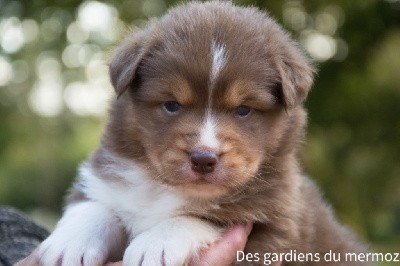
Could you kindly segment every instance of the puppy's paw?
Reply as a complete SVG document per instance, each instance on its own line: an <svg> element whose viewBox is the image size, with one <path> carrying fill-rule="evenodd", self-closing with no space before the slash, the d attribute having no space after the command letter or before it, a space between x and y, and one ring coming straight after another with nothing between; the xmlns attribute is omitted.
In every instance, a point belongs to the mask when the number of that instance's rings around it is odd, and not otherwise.
<svg viewBox="0 0 400 266"><path fill-rule="evenodd" d="M189 218L175 218L162 223L155 227L142 233L134 238L126 250L123 260L125 266L131 265L154 266L160 265L165 266L177 266L186 265L191 257L197 256L198 251L202 248L206 247L219 238L220 233L219 229L200 220Z"/></svg>
<svg viewBox="0 0 400 266"><path fill-rule="evenodd" d="M172 265L184 265L188 255L181 251L180 246L185 243L182 242L181 239L172 239L166 240L164 239L161 241L154 235L144 233L136 238L129 246L125 252L124 259L124 265L131 265L154 266L161 265L165 266Z"/></svg>
<svg viewBox="0 0 400 266"><path fill-rule="evenodd" d="M101 265L105 263L108 256L108 249L101 240L94 237L91 237L86 234L73 235L65 234L59 231L60 232L56 232L43 242L39 247L37 255L41 265L51 266L52 265L64 265L62 266L71 265Z"/></svg>
<svg viewBox="0 0 400 266"><path fill-rule="evenodd" d="M69 207L53 232L39 247L37 251L37 259L41 265L49 266L58 265L66 266L67 265L103 265L110 256L114 256L124 243L124 237L122 229L115 220L111 213L98 203L92 202L83 202Z"/></svg>

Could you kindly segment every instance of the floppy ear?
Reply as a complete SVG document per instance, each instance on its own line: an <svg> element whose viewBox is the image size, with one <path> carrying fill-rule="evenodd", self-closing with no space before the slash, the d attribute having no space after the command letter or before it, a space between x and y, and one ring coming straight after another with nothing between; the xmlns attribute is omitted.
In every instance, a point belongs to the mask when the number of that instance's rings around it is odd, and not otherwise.
<svg viewBox="0 0 400 266"><path fill-rule="evenodd" d="M281 90L280 94L282 98L281 100L287 110L295 107L300 104L305 100L312 85L315 71L314 67L310 63L295 44L289 41L289 46L283 49L282 55L278 58L277 66L280 77L280 83L279 85Z"/></svg>
<svg viewBox="0 0 400 266"><path fill-rule="evenodd" d="M148 49L149 45L146 41L146 36L145 32L138 32L127 37L122 44L117 48L109 66L109 70L111 82L119 98L125 91L131 87L134 81L137 76L137 72L139 64L143 58Z"/></svg>

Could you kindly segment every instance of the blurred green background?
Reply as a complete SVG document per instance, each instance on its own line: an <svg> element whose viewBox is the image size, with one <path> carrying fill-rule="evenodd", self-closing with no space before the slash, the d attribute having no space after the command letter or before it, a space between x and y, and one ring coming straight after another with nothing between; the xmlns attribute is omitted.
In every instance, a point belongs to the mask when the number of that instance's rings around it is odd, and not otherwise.
<svg viewBox="0 0 400 266"><path fill-rule="evenodd" d="M148 19L162 14L178 1L159 0L89 1L62 0L56 1L43 0L21 1L0 0L0 203L14 206L26 212L50 228L61 212L63 195L75 176L77 165L97 146L106 115L108 102L114 95L108 79L107 64L112 48L129 28L144 25ZM307 139L301 157L305 171L321 185L326 197L332 204L341 220L355 230L377 250L391 252L400 250L400 0L366 0L338 1L294 0L246 1L233 1L247 5L255 5L270 12L301 44L318 66L319 72L306 106L310 113Z"/></svg>

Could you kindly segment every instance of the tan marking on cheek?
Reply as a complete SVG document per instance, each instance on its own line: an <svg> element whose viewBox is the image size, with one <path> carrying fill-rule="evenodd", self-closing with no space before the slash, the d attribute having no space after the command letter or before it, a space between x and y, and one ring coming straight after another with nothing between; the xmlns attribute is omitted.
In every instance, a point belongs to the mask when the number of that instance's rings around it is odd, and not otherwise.
<svg viewBox="0 0 400 266"><path fill-rule="evenodd" d="M228 152L234 147L231 143L226 141L222 141L221 146L221 152L224 153Z"/></svg>
<svg viewBox="0 0 400 266"><path fill-rule="evenodd" d="M180 118L179 124L174 125L173 130L171 133L171 138L173 142L170 148L177 149L181 151L186 152L192 149L198 137L197 135L198 127L197 123L193 122L198 118L194 116L189 116L184 118Z"/></svg>
<svg viewBox="0 0 400 266"><path fill-rule="evenodd" d="M235 177L239 174L241 175L243 172L243 168L241 167L242 163L242 162L238 160L230 159L231 160L227 160L226 165L229 167L230 171L234 174L231 176Z"/></svg>
<svg viewBox="0 0 400 266"><path fill-rule="evenodd" d="M160 174L169 176L169 175L171 171L173 172L180 168L181 164L184 160L184 154L180 151L176 149L172 149L170 150L164 151L159 158L159 162L161 170L162 171L159 171Z"/></svg>
<svg viewBox="0 0 400 266"><path fill-rule="evenodd" d="M162 157L162 154L157 153L159 152L156 152L152 153L148 153L148 155L150 159L150 160L155 167L158 173L162 172L162 164L159 162L161 162L160 158Z"/></svg>
<svg viewBox="0 0 400 266"><path fill-rule="evenodd" d="M231 154L227 160L226 164L230 169L232 177L234 181L232 184L234 186L238 184L242 184L246 182L255 174L256 174L259 164L259 160L255 158L245 157L246 156L240 153L234 153L236 154Z"/></svg>
<svg viewBox="0 0 400 266"><path fill-rule="evenodd" d="M175 156L175 152L174 152L170 150L166 151L163 155L163 159L169 160L174 158Z"/></svg>
<svg viewBox="0 0 400 266"><path fill-rule="evenodd" d="M182 138L177 138L175 141L175 146L180 149L182 150L186 150L188 145L187 146L187 142Z"/></svg>
<svg viewBox="0 0 400 266"><path fill-rule="evenodd" d="M247 181L251 176L255 174L259 166L261 160L262 155L259 153L249 148L249 143L243 140L243 136L239 135L236 129L226 124L224 135L221 140L221 150L223 154L221 158L229 171L230 171L233 179L237 180L233 183L242 183Z"/></svg>
<svg viewBox="0 0 400 266"><path fill-rule="evenodd" d="M160 162L163 166L163 168L168 167L171 163L177 166L176 163L182 163L186 158L189 145L186 138L181 136L176 136L174 141L167 146L163 146L159 148L160 156Z"/></svg>
<svg viewBox="0 0 400 266"><path fill-rule="evenodd" d="M249 152L248 156L245 158L248 171L255 171L259 166L261 159L261 157L256 155Z"/></svg>
<svg viewBox="0 0 400 266"><path fill-rule="evenodd" d="M241 137L238 133L236 129L231 126L233 125L225 124L221 126L223 129L221 136L220 144L221 146L221 153L225 153L229 152L238 148L237 146L240 141Z"/></svg>
<svg viewBox="0 0 400 266"><path fill-rule="evenodd" d="M238 168L246 167L245 166L245 161L243 155L240 153L235 152L231 152L230 154L226 156L226 159L231 167Z"/></svg>

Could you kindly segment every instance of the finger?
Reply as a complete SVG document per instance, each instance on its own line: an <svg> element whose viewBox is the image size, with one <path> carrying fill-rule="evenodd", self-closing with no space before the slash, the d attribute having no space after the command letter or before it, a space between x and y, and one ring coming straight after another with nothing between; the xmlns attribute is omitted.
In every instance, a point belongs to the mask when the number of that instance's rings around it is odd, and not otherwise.
<svg viewBox="0 0 400 266"><path fill-rule="evenodd" d="M40 266L39 261L37 257L37 253L35 249L29 256L21 260L15 264L13 265L16 266Z"/></svg>
<svg viewBox="0 0 400 266"><path fill-rule="evenodd" d="M246 244L248 235L250 234L252 228L252 224L250 223L245 225L237 225L231 228L223 234L222 238L212 245L200 255L200 257L197 261L193 261L191 265L195 266L218 265L230 265L236 258L236 252L239 250L243 250Z"/></svg>

